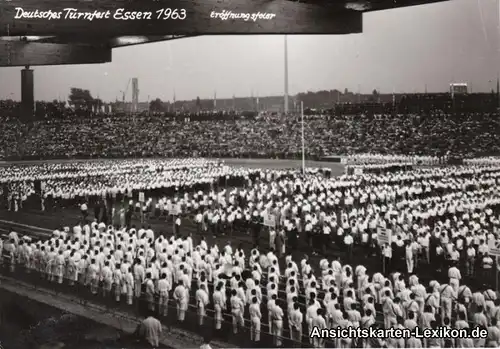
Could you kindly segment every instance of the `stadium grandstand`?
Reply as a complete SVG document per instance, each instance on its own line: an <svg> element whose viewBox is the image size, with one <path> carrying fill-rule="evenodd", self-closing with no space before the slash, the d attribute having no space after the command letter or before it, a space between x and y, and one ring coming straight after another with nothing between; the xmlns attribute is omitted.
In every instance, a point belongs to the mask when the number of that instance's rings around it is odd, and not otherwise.
<svg viewBox="0 0 500 349"><path fill-rule="evenodd" d="M129 113L105 113L90 106L84 110L74 110L61 103L37 102L35 121L24 123L13 116L20 107L18 102L1 101L2 112L0 156L4 160L27 160L84 158L169 157L184 157L190 154L211 158L260 158L301 159L301 119L297 113L285 116L259 109L206 109L199 111L189 111L190 101L176 101L177 111L158 111L152 101L153 110L133 115ZM337 103L331 108L314 108L312 102L322 100L316 96L304 94L295 97L305 104L305 134L307 159L316 160L335 154L351 154L373 152L382 154L443 156L447 154L460 158L498 155L500 150L498 108L498 92L457 96L453 100L449 94L411 94L395 96L395 102L374 101ZM188 141L194 134L198 140L194 143ZM150 141L140 142L146 136ZM218 106L224 102L217 100Z"/></svg>

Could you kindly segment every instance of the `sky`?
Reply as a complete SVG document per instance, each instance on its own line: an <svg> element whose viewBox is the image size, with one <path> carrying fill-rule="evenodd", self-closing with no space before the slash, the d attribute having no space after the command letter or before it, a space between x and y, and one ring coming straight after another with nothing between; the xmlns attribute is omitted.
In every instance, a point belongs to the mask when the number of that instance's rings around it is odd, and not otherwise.
<svg viewBox="0 0 500 349"><path fill-rule="evenodd" d="M374 89L387 93L398 92L441 92L448 91L450 82L467 82L473 92L485 92L495 88L500 65L500 36L498 0L454 0L442 3L364 14L362 34L340 35L288 35L289 76L289 93L347 88L353 92L369 93ZM284 35L256 35L252 36L205 36L113 49L111 63L95 65L51 66L34 67L35 100L67 99L71 86L86 89L106 102L121 98L121 91L125 89L129 78L137 77L139 84L139 101L157 98L167 101L173 99L174 89L177 100L213 98L215 92L218 98L244 97L253 94L261 96L280 95L284 94ZM0 68L0 99L20 99L20 67ZM131 101L131 86L126 99Z"/></svg>

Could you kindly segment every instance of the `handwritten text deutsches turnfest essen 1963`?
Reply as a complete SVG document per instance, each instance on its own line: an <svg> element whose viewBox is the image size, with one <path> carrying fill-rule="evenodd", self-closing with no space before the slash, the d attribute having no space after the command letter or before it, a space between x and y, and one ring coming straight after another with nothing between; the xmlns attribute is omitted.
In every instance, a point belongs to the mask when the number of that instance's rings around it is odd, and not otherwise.
<svg viewBox="0 0 500 349"><path fill-rule="evenodd" d="M162 8L155 11L130 11L123 8L119 8L112 11L109 10L88 12L79 10L75 8L65 8L61 11L55 11L49 10L45 11L35 10L25 10L20 7L16 7L16 11L14 19L32 19L55 20L84 20L88 21L108 19L121 20L183 20L187 18L187 13L186 9L170 8ZM211 11L209 17L212 19L216 19L224 21L231 20L253 21L262 20L271 20L276 18L276 14L264 12L246 13L239 13L226 10L220 11Z"/></svg>
<svg viewBox="0 0 500 349"><path fill-rule="evenodd" d="M112 11L108 10L102 11L95 11L91 12L81 11L75 8L65 8L61 11L57 11L47 10L49 11L31 10L27 11L20 7L15 7L16 12L14 18L15 19L32 19L55 20L85 20L89 21L106 19L123 20L149 20L153 19L160 20L183 20L187 18L187 13L185 9L169 8L165 8L159 9L153 12L143 11L129 11L123 8L119 8Z"/></svg>

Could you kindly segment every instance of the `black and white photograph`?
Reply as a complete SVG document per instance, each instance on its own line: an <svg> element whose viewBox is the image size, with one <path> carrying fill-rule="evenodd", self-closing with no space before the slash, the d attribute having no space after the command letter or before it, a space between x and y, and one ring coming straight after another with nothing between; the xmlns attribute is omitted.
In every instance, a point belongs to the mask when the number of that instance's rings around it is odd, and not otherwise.
<svg viewBox="0 0 500 349"><path fill-rule="evenodd" d="M165 3L108 2L0 1L0 349L74 349L165 348L170 349L291 348L499 348L500 339L500 0L396 1L300 1L278 0L198 2L175 0L168 9Z"/></svg>

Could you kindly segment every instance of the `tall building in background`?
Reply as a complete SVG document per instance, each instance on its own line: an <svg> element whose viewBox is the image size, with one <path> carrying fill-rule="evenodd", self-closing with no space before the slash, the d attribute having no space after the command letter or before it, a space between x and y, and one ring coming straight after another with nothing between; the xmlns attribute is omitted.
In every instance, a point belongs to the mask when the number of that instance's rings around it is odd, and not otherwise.
<svg viewBox="0 0 500 349"><path fill-rule="evenodd" d="M138 111L139 97L138 78L133 78L132 81L132 112L136 112Z"/></svg>
<svg viewBox="0 0 500 349"><path fill-rule="evenodd" d="M25 121L29 121L33 120L35 111L34 86L34 76L33 69L31 69L27 66L21 70L21 118Z"/></svg>
<svg viewBox="0 0 500 349"><path fill-rule="evenodd" d="M450 86L450 93L454 98L454 95L461 94L467 94L468 92L468 84L466 83L451 83Z"/></svg>

